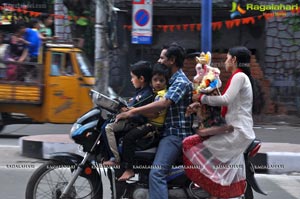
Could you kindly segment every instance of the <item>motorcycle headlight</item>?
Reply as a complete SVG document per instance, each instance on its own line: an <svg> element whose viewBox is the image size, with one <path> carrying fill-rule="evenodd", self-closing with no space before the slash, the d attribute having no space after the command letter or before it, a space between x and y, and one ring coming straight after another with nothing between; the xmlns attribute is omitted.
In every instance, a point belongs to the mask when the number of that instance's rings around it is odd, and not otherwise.
<svg viewBox="0 0 300 199"><path fill-rule="evenodd" d="M76 130L82 126L81 124L75 123L74 123L70 131L70 135L72 138L72 135Z"/></svg>

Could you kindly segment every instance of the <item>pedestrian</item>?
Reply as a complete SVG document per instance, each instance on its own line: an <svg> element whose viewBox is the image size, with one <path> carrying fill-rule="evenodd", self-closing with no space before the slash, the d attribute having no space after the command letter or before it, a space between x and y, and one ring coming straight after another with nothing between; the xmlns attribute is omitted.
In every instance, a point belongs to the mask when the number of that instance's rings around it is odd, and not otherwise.
<svg viewBox="0 0 300 199"><path fill-rule="evenodd" d="M17 24L14 32L11 36L9 42L8 55L7 60L10 61L15 61L22 62L27 60L28 56L28 52L27 45L31 44L23 38L24 31L23 33L22 29L26 26L24 26L21 24Z"/></svg>
<svg viewBox="0 0 300 199"><path fill-rule="evenodd" d="M211 195L210 199L223 198L230 198L240 196L245 193L246 182L244 158L243 153L255 138L255 134L253 130L253 124L252 111L258 101L258 96L253 97L253 89L255 82L250 72L250 60L251 52L245 47L234 47L229 50L225 64L226 71L231 72L231 76L227 83L221 96L212 96L201 94L198 97L198 101L190 105L187 110L187 114L192 113L192 109L201 104L206 104L212 106L222 106L222 116L225 117L226 124L233 127L232 132L216 132L216 135L204 138L198 135L194 135L186 138L183 142L183 147L185 170L188 177L194 182L205 190ZM193 164L193 170L187 168Z"/></svg>
<svg viewBox="0 0 300 199"><path fill-rule="evenodd" d="M42 43L40 36L40 33L38 32L39 26L39 21L36 19L31 19L30 24L30 28L26 28L25 26L22 27L21 32L23 32L24 36L24 39L29 42L29 45L27 46L29 55L29 61L32 62L36 62L38 61L39 51L40 48Z"/></svg>
<svg viewBox="0 0 300 199"><path fill-rule="evenodd" d="M121 111L126 111L131 108L136 107L142 106L149 103L153 101L154 95L151 88L150 84L152 73L152 69L150 63L146 61L140 61L130 66L131 81L136 90L135 95L129 100L128 107L123 107ZM104 161L103 164L105 166L112 166L120 164L120 158L117 144L116 137L120 137L131 129L146 123L148 121L147 118L141 115L137 115L131 118L117 121L109 123L105 126L105 134L107 138L107 143L110 149L111 155L108 161Z"/></svg>
<svg viewBox="0 0 300 199"><path fill-rule="evenodd" d="M153 134L150 136L155 136L151 141L155 143L147 143L146 146L150 147L156 144L157 138L159 138L160 131L161 131L165 121L166 114L166 110L162 110L158 116L154 118L148 118L149 122L146 123L140 126L138 126L128 131L123 138L123 142L122 161L122 168L126 169L122 176L117 180L121 181L125 181L129 179L134 176L133 163L133 159L135 150L137 146L136 141L143 138L143 137L148 135L148 133ZM156 63L153 68L151 84L153 89L154 93L156 93L154 100L155 101L163 100L165 95L167 91L167 86L168 74L166 66L162 64Z"/></svg>
<svg viewBox="0 0 300 199"><path fill-rule="evenodd" d="M42 35L43 37L48 38L52 38L52 31L51 27L53 24L53 16L50 15L46 13L42 13L42 15L40 17L40 27L39 31Z"/></svg>
<svg viewBox="0 0 300 199"><path fill-rule="evenodd" d="M3 44L4 36L5 36L3 32L0 32L0 59L1 61L5 61L7 57L7 50L9 45L4 43ZM6 68L5 64L1 63L0 64L0 79L2 79L6 77Z"/></svg>
<svg viewBox="0 0 300 199"><path fill-rule="evenodd" d="M54 53L52 54L51 65L51 71L50 75L53 76L60 76L61 74L61 67L62 59L61 61L62 55L58 53Z"/></svg>
<svg viewBox="0 0 300 199"><path fill-rule="evenodd" d="M130 118L137 114L145 115L150 112L158 113L162 110L167 109L167 115L165 120L164 127L154 160L152 169L150 170L149 179L149 191L150 199L168 199L168 187L166 178L175 162L182 153L182 140L186 137L192 134L192 116L185 117L185 112L187 107L192 101L193 84L185 75L182 70L185 53L185 50L177 44L173 43L168 47L164 47L161 52L158 62L167 65L170 77L169 82L169 87L164 99L149 104L141 107L135 108L126 112L117 115L117 120Z"/></svg>
<svg viewBox="0 0 300 199"><path fill-rule="evenodd" d="M24 24L20 23L22 24L16 24L16 26L13 34L10 36L9 41L9 45L7 50L7 54L5 57L5 61L21 62L19 63L24 62L28 60L28 50L27 45L31 44L23 38L23 34L24 32L22 30L24 26L25 28ZM8 63L7 66L6 77L7 75L7 80L14 81L16 80L23 81L25 80L26 72L26 66L22 64L10 63Z"/></svg>

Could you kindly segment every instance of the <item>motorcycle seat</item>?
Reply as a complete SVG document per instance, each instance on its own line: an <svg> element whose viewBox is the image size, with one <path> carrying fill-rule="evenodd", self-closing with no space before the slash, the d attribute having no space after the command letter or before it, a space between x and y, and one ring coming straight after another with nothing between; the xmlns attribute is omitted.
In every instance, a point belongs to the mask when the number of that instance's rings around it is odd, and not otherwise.
<svg viewBox="0 0 300 199"><path fill-rule="evenodd" d="M246 150L244 154L250 157L254 157L257 153L259 150L261 146L261 141L257 139L254 139L253 141Z"/></svg>
<svg viewBox="0 0 300 199"><path fill-rule="evenodd" d="M138 159L149 161L153 162L152 161L154 160L157 149L157 147L153 147L145 150L141 150L135 151L135 158ZM176 165L181 165L183 164L182 159L182 154L180 154L175 164Z"/></svg>
<svg viewBox="0 0 300 199"><path fill-rule="evenodd" d="M140 159L153 160L155 156L157 148L158 147L154 147L144 150L135 151L135 158Z"/></svg>

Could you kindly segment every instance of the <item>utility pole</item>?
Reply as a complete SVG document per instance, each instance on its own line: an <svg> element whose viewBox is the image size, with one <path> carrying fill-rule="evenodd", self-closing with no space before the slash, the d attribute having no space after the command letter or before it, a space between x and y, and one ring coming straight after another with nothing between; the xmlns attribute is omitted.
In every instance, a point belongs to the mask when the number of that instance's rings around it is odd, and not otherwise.
<svg viewBox="0 0 300 199"><path fill-rule="evenodd" d="M108 93L109 76L108 55L108 49L105 41L106 27L106 16L108 2L105 1L107 0L96 0L96 12L95 33L95 70L94 74L96 79L96 82L95 89L100 92L104 94Z"/></svg>
<svg viewBox="0 0 300 199"><path fill-rule="evenodd" d="M54 22L55 26L54 31L55 29L55 33L54 35L59 37L59 38L64 40L68 40L72 38L71 30L69 25L65 25L69 23L67 19L67 17L63 18L65 19L55 19ZM67 8L64 6L63 1L64 0L55 0L54 10L56 15L68 16L67 15Z"/></svg>
<svg viewBox="0 0 300 199"><path fill-rule="evenodd" d="M211 53L212 47L212 25L211 27L212 19L212 0L202 0L201 15L201 24L202 22L201 31L201 51L205 52L210 51Z"/></svg>

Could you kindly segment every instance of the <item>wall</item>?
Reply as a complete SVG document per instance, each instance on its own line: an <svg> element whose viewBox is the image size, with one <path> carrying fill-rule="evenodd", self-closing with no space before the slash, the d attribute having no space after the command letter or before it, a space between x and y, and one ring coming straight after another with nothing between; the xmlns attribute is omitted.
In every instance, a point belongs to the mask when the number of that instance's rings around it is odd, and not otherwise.
<svg viewBox="0 0 300 199"><path fill-rule="evenodd" d="M54 20L55 26L55 33L54 35L67 40L71 38L71 30L69 25L67 25L69 22L69 20L65 19L56 19ZM55 14L59 15L63 15L67 16L67 10L63 3L63 0L55 0Z"/></svg>
<svg viewBox="0 0 300 199"><path fill-rule="evenodd" d="M300 31L293 31L293 24L291 21L287 22L288 18L284 18L274 18L270 19L266 25L266 36L265 59L264 69L265 73L265 77L270 80L271 86L271 98L277 106L284 106L286 110L280 110L290 114L300 114L300 63L299 65L300 57ZM280 112L279 110L275 110L275 112ZM299 27L299 24L296 25Z"/></svg>

